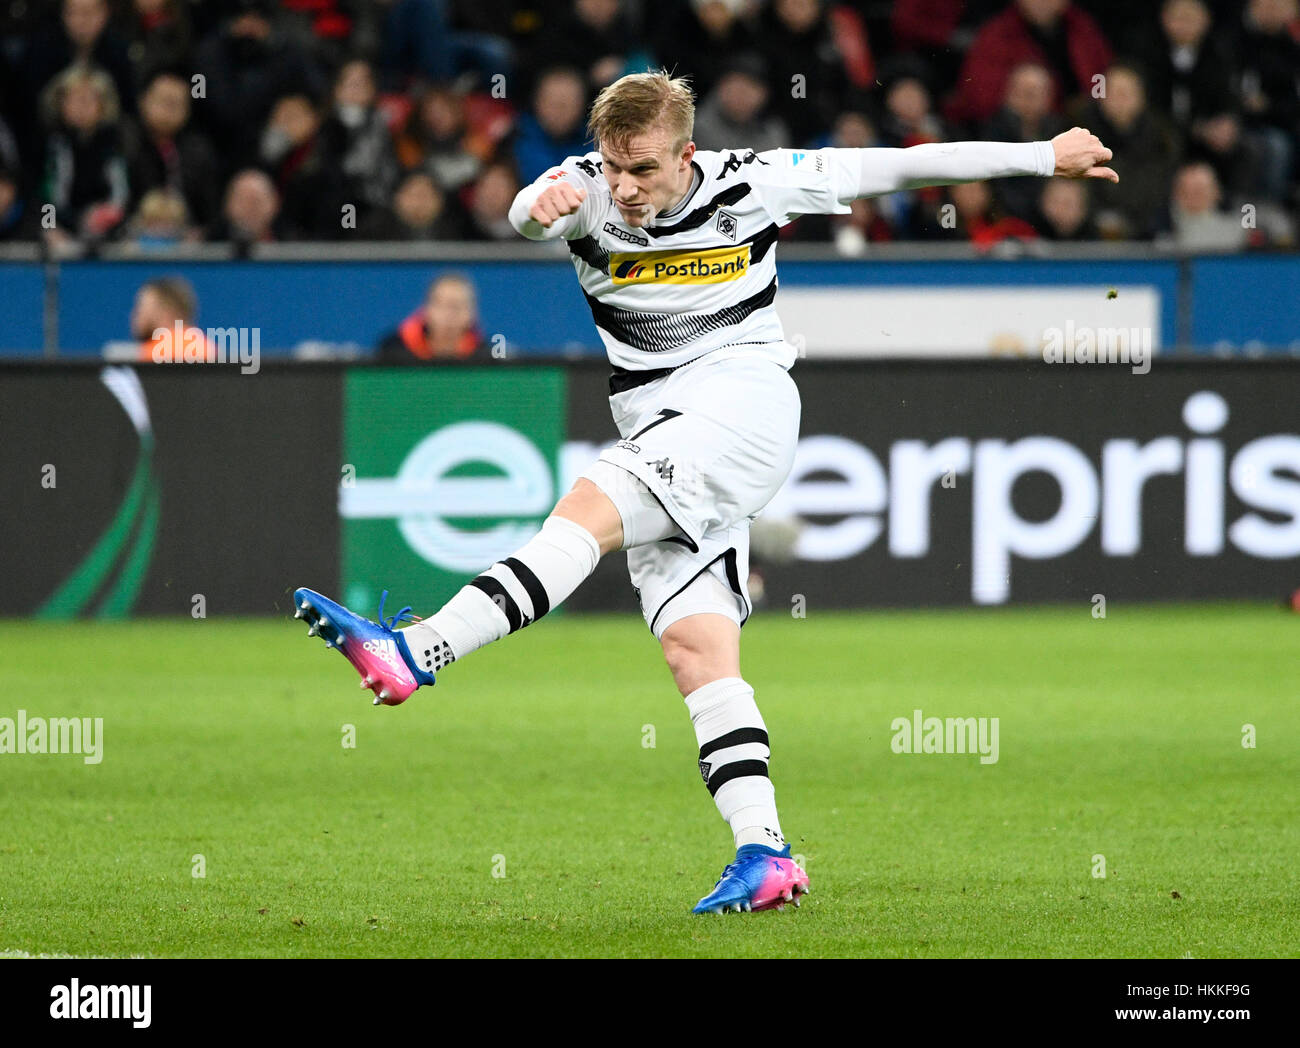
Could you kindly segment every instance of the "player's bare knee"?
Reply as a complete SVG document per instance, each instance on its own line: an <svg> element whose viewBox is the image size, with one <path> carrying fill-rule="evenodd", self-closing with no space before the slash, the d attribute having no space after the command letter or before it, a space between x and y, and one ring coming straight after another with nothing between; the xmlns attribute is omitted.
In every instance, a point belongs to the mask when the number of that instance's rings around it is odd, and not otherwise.
<svg viewBox="0 0 1300 1048"><path fill-rule="evenodd" d="M738 675L739 671L731 652L724 651L704 637L686 630L675 631L671 628L660 638L665 659L680 693L684 696L715 680Z"/></svg>
<svg viewBox="0 0 1300 1048"><path fill-rule="evenodd" d="M597 541L602 556L622 547L623 533L621 516L615 505L599 487L585 478L579 477L569 492L556 505L551 514L570 520L587 529Z"/></svg>

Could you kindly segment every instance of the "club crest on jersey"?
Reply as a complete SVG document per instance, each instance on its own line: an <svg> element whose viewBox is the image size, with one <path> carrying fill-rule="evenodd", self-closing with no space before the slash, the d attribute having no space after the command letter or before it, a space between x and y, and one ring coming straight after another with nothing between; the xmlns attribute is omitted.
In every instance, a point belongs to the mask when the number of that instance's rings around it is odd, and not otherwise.
<svg viewBox="0 0 1300 1048"><path fill-rule="evenodd" d="M634 254L619 252L611 254L609 271L614 285L658 283L681 284L710 284L734 281L747 275L750 259L749 244L735 246L691 251L687 250L664 251Z"/></svg>
<svg viewBox="0 0 1300 1048"><path fill-rule="evenodd" d="M717 231L732 241L736 241L738 230L738 222L735 216L724 210L719 210L715 224Z"/></svg>

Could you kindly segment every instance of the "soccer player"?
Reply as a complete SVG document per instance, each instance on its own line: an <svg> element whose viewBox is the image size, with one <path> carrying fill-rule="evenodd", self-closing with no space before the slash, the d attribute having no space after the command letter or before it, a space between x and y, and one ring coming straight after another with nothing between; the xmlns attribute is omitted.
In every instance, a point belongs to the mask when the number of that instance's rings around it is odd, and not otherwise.
<svg viewBox="0 0 1300 1048"><path fill-rule="evenodd" d="M509 217L530 240L564 239L612 366L609 403L621 439L585 471L528 543L472 580L435 614L398 630L407 608L375 625L311 590L296 591L297 615L351 660L380 704L397 705L453 661L534 622L563 601L593 572L601 555L624 549L646 623L659 642L695 728L702 779L733 833L736 856L694 913L779 908L809 888L807 874L792 860L773 799L767 730L739 662L740 630L752 608L747 590L749 526L787 478L800 431L800 397L788 372L797 357L775 313L777 230L802 213L847 213L852 199L908 189L1002 177L1035 175L1119 179L1105 164L1113 154L1085 129L1075 128L1048 142L927 144L905 149L697 150L692 140L694 99L686 81L658 72L627 75L599 92L588 123L597 150L567 159L518 193Z"/></svg>

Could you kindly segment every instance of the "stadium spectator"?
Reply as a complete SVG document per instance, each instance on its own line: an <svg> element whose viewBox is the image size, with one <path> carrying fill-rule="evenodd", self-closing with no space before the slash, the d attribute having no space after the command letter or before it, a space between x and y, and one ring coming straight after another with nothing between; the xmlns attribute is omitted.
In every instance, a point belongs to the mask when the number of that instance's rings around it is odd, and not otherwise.
<svg viewBox="0 0 1300 1048"><path fill-rule="evenodd" d="M1300 2L1296 0L1248 0L1239 33L1237 51L1240 61L1240 88L1242 105L1249 133L1259 144L1263 157L1263 173L1266 194L1272 199L1284 199L1292 189L1300 143L1300 19Z"/></svg>
<svg viewBox="0 0 1300 1048"><path fill-rule="evenodd" d="M946 133L941 121L933 112L930 91L921 78L909 73L899 77L890 84L885 93L885 112L882 124L882 137L888 146L904 147L946 140Z"/></svg>
<svg viewBox="0 0 1300 1048"><path fill-rule="evenodd" d="M36 99L60 73L74 65L98 68L110 77L120 105L129 108L134 97L135 81L125 40L110 26L110 9L107 0L62 0L59 20L35 34L29 46L24 81Z"/></svg>
<svg viewBox="0 0 1300 1048"><path fill-rule="evenodd" d="M220 192L219 167L214 149L205 135L190 126L191 96L186 81L171 73L160 73L151 80L140 99L138 119L125 121L123 132L123 148L133 200L137 206L145 193L165 186L180 193L192 218L202 226L215 220L219 206Z"/></svg>
<svg viewBox="0 0 1300 1048"><path fill-rule="evenodd" d="M974 182L947 186L946 191L952 210L939 209L937 221L931 220L926 229L933 236L945 239L966 239L980 252L991 251L1007 241L1033 241L1039 236L1034 226L1022 219L1001 212L987 183Z"/></svg>
<svg viewBox="0 0 1300 1048"><path fill-rule="evenodd" d="M1253 199L1257 202L1268 198L1267 181L1264 177L1258 140L1248 138L1244 135L1240 118L1235 112L1223 112L1197 121L1192 128L1186 151L1186 160L1208 162L1214 169L1221 188L1227 198L1233 200Z"/></svg>
<svg viewBox="0 0 1300 1048"><path fill-rule="evenodd" d="M203 331L194 326L198 311L198 299L192 285L182 277L173 276L150 279L138 289L130 316L131 337L138 345L136 356L141 363L210 363L216 360L215 348L208 341ZM118 356L117 345L111 343L105 347L105 356Z"/></svg>
<svg viewBox="0 0 1300 1048"><path fill-rule="evenodd" d="M452 14L448 0L387 0L390 6L384 22L380 65L388 76L387 87L402 88L411 82L428 81L439 83L451 81L465 73L482 83L497 75L509 77L513 65L512 48L504 38L493 33L461 31L453 28Z"/></svg>
<svg viewBox="0 0 1300 1048"><path fill-rule="evenodd" d="M51 130L47 141L44 201L53 205L57 224L48 237L55 244L65 243L70 236L101 239L122 222L131 199L126 164L120 149L118 98L112 80L101 70L74 65L54 79L47 88L44 105Z"/></svg>
<svg viewBox="0 0 1300 1048"><path fill-rule="evenodd" d="M140 198L138 207L125 227L128 247L137 251L157 252L177 247L186 241L194 238L185 201L179 192L170 188L152 188Z"/></svg>
<svg viewBox="0 0 1300 1048"><path fill-rule="evenodd" d="M517 239L517 233L509 220L509 210L520 187L517 176L509 164L495 163L486 168L474 187L470 207L470 220L465 235L466 239L480 241L513 241Z"/></svg>
<svg viewBox="0 0 1300 1048"><path fill-rule="evenodd" d="M332 108L321 130L322 161L328 169L337 172L344 200L358 205L359 210L365 212L384 207L391 198L398 176L398 165L392 136L386 118L376 105L376 88L373 71L367 61L355 59L343 64L335 81Z"/></svg>
<svg viewBox="0 0 1300 1048"><path fill-rule="evenodd" d="M144 87L162 71L188 71L192 68L194 40L189 5L179 0L134 0L127 21L129 33L128 52L131 57L137 86Z"/></svg>
<svg viewBox="0 0 1300 1048"><path fill-rule="evenodd" d="M628 72L641 71L649 66L652 55L639 40L639 34L625 0L572 0L569 9L542 30L533 52L543 58L547 65L572 67L582 72L585 93L591 95Z"/></svg>
<svg viewBox="0 0 1300 1048"><path fill-rule="evenodd" d="M484 136L474 134L467 127L464 95L447 87L434 87L425 91L410 112L404 128L397 138L397 154L401 168L409 170L420 166L433 175L436 182L450 192L456 192L473 181L481 171L484 163L491 155L494 144Z"/></svg>
<svg viewBox="0 0 1300 1048"><path fill-rule="evenodd" d="M1168 116L1174 125L1185 133L1189 132L1194 122L1224 113L1232 108L1233 84L1233 63L1220 37L1211 36L1212 15L1204 0L1166 0L1161 9L1161 33L1156 46L1146 55L1147 91L1151 104Z"/></svg>
<svg viewBox="0 0 1300 1048"><path fill-rule="evenodd" d="M41 239L39 215L23 197L20 178L15 170L0 165L0 243L35 242Z"/></svg>
<svg viewBox="0 0 1300 1048"><path fill-rule="evenodd" d="M1099 231L1106 239L1150 239L1159 228L1169 194L1172 175L1180 155L1180 147L1172 127L1147 106L1142 77L1133 67L1116 63L1106 70L1106 95L1090 107L1082 123L1106 142L1116 155L1124 157L1124 171L1119 183L1104 182L1097 185L1096 216Z"/></svg>
<svg viewBox="0 0 1300 1048"><path fill-rule="evenodd" d="M374 214L358 228L361 239L385 241L436 241L462 239L465 234L465 221L454 201L450 201L427 170L417 169L402 176L391 205Z"/></svg>
<svg viewBox="0 0 1300 1048"><path fill-rule="evenodd" d="M1038 63L1024 63L1012 70L1007 82L1007 93L1003 105L984 127L983 137L991 141L1025 142L1049 140L1066 129L1065 121L1053 112L1053 87L1050 73ZM1006 211L1028 221L1033 221L1036 216L1041 187L1040 180L1032 178L999 179L994 188L997 199Z"/></svg>
<svg viewBox="0 0 1300 1048"><path fill-rule="evenodd" d="M1239 216L1223 212L1220 208L1222 192L1213 168L1209 164L1198 162L1182 166L1175 175L1170 213L1173 243L1184 249L1217 251L1241 249L1247 243L1248 232Z"/></svg>
<svg viewBox="0 0 1300 1048"><path fill-rule="evenodd" d="M1088 186L1083 180L1052 178L1044 184L1038 201L1039 219L1035 224L1046 239L1059 242L1074 241L1087 241L1097 239L1097 231L1091 215Z"/></svg>
<svg viewBox="0 0 1300 1048"><path fill-rule="evenodd" d="M436 362L481 362L492 359L490 348L480 331L475 290L470 278L450 272L439 277L429 286L425 302L379 343L376 354L377 362L387 364L414 364Z"/></svg>
<svg viewBox="0 0 1300 1048"><path fill-rule="evenodd" d="M340 171L326 152L321 137L321 119L310 99L300 94L292 94L277 101L263 134L261 146L261 165L272 175L282 201L281 217L287 227L297 236L309 239L327 239L339 236L343 227L343 206L351 202L344 198Z"/></svg>
<svg viewBox="0 0 1300 1048"><path fill-rule="evenodd" d="M289 95L303 95L316 100L326 96L324 77L304 48L284 37L274 26L272 0L230 0L230 11L218 30L200 43L194 60L202 81L204 102L198 109L220 150L228 172L253 165L258 162L261 133L277 101Z"/></svg>
<svg viewBox="0 0 1300 1048"><path fill-rule="evenodd" d="M690 78L697 97L702 100L712 93L721 75L719 63L725 56L758 51L762 41L751 24L750 16L758 0L689 0L655 22L658 33L653 43L655 53L665 65Z"/></svg>
<svg viewBox="0 0 1300 1048"><path fill-rule="evenodd" d="M586 153L585 113L587 101L585 81L576 69L559 67L547 70L538 79L531 112L522 115L518 121L513 149L516 168L530 180L563 161L567 156Z"/></svg>
<svg viewBox="0 0 1300 1048"><path fill-rule="evenodd" d="M236 174L227 185L221 218L213 228L210 239L233 242L242 253L254 244L274 242L282 239L280 219L281 202L274 184L266 172L256 169L247 169Z"/></svg>
<svg viewBox="0 0 1300 1048"><path fill-rule="evenodd" d="M1094 76L1103 72L1112 59L1111 45L1091 17L1069 0L1016 0L980 29L968 51L945 112L953 122L975 125L992 117L1005 97L1007 80L1012 69L1026 61L1041 64L1052 74L1054 86L1054 109L1060 109L1065 100L1091 92Z"/></svg>
<svg viewBox="0 0 1300 1048"><path fill-rule="evenodd" d="M864 92L875 81L870 49L861 24L846 8L833 20L822 0L771 0L760 23L761 52L766 65L767 81L773 88L770 98L771 110L790 130L793 137L784 144L791 146L805 146L831 128L837 115L848 106L853 88ZM858 59L851 78L848 58L851 54Z"/></svg>
<svg viewBox="0 0 1300 1048"><path fill-rule="evenodd" d="M693 138L699 148L713 150L746 147L759 152L770 149L789 146L791 139L790 132L781 119L768 111L769 94L762 58L756 52L734 56L723 64L723 72L711 94L704 98L696 113Z"/></svg>

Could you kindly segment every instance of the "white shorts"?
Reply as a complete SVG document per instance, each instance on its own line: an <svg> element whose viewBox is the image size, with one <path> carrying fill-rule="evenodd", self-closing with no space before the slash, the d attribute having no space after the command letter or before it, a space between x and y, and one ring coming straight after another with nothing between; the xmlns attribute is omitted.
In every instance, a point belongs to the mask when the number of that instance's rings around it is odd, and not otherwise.
<svg viewBox="0 0 1300 1048"><path fill-rule="evenodd" d="M606 491L624 516L629 573L648 626L658 639L668 626L689 614L715 611L743 625L753 608L747 589L750 524L781 487L792 468L799 432L801 405L797 386L779 362L759 356L705 357L655 380L609 397L613 419L623 439L601 453L598 463L582 474ZM645 487L666 512L676 530L666 536L637 534L636 510L647 502ZM619 467L645 484L620 484L606 463Z"/></svg>

